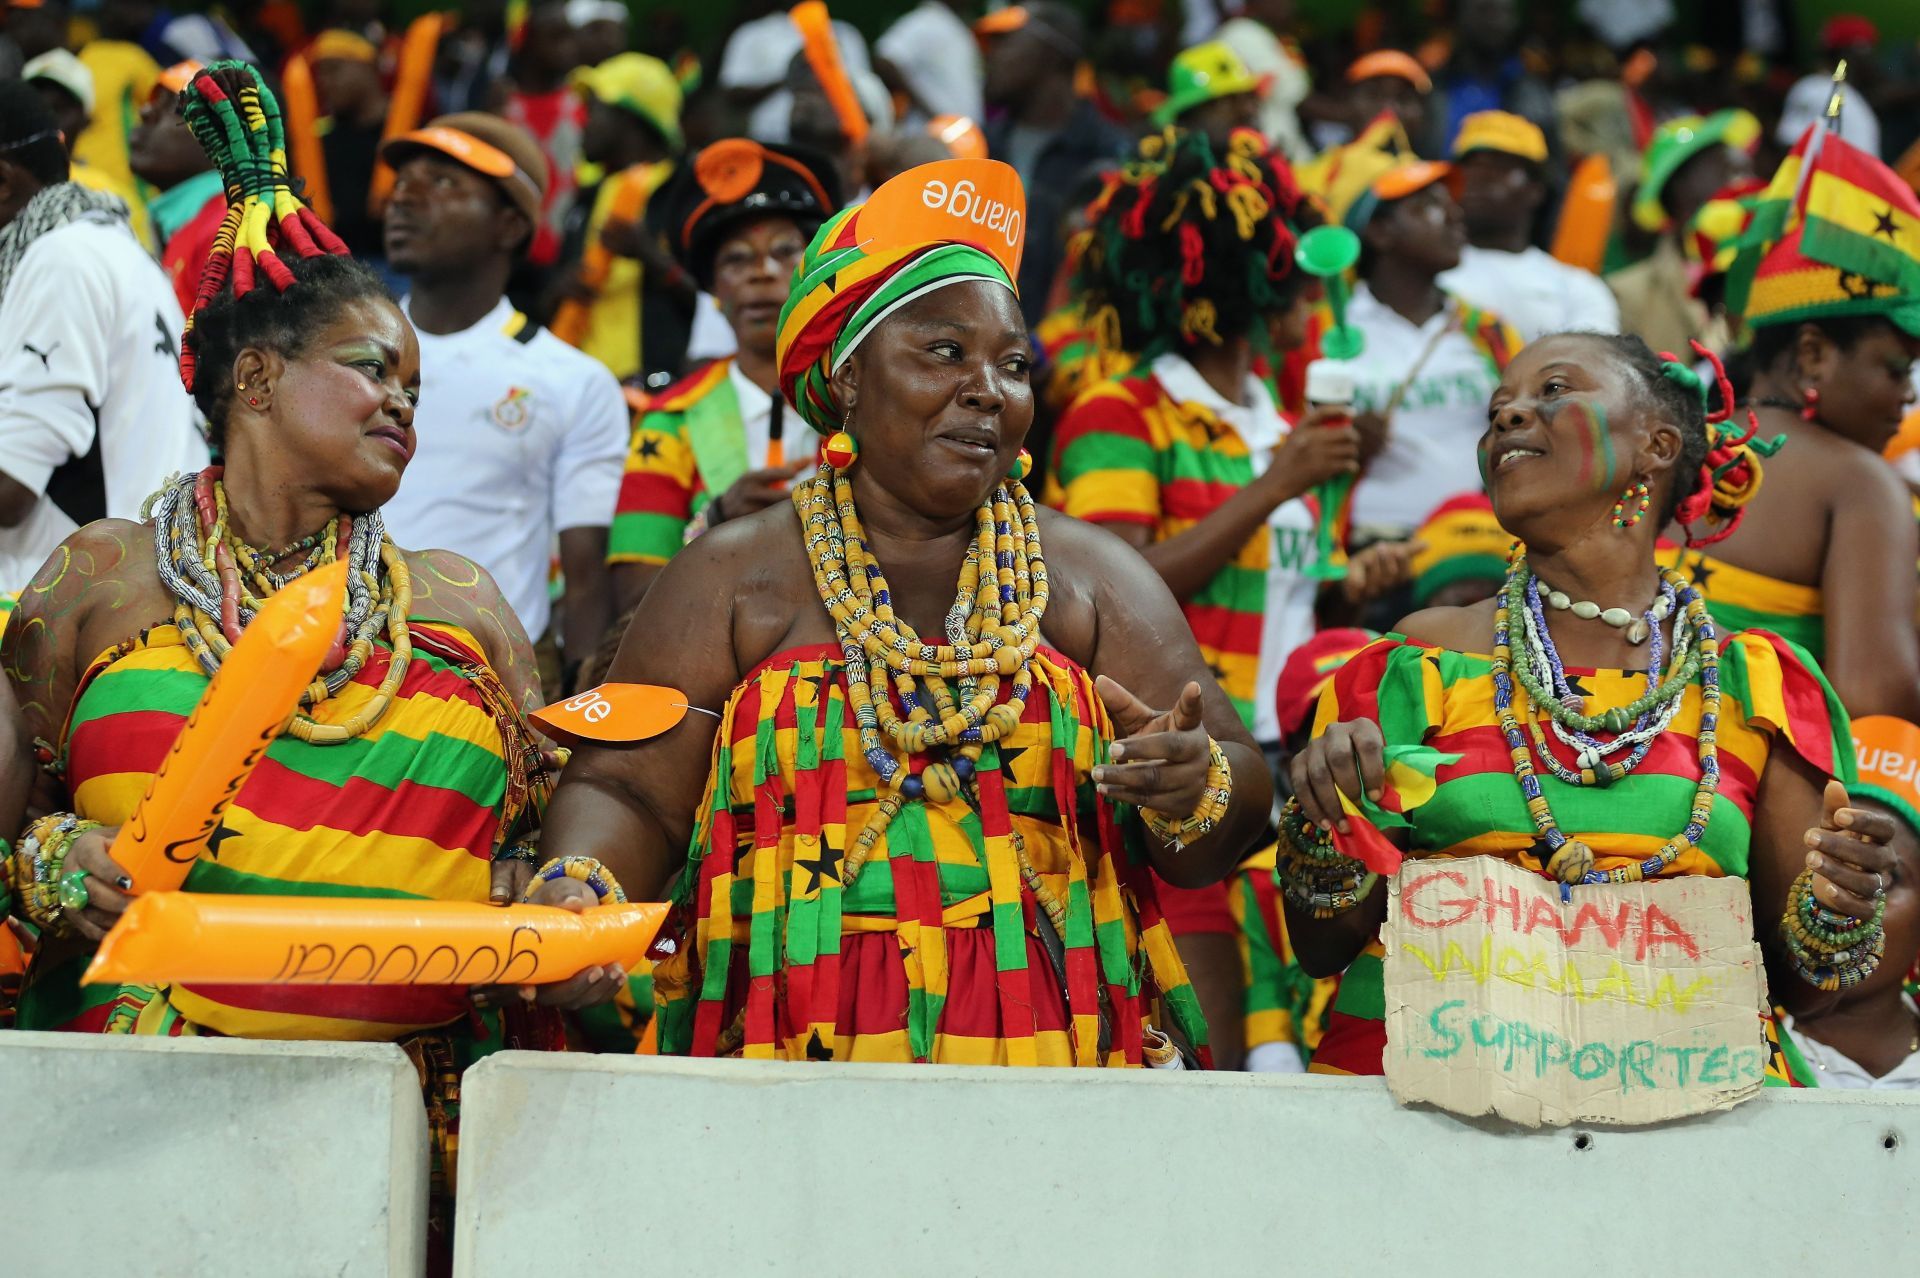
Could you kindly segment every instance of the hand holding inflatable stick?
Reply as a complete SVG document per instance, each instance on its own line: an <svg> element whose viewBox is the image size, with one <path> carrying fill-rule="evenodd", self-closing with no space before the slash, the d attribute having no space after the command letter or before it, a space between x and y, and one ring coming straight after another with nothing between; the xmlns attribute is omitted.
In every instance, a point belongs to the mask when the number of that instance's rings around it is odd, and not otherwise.
<svg viewBox="0 0 1920 1278"><path fill-rule="evenodd" d="M345 603L348 566L343 560L304 575L269 597L230 650L154 776L138 808L120 830L109 851L113 861L125 870L135 894L179 888L237 792L296 710L302 690L312 682L340 627Z"/></svg>
<svg viewBox="0 0 1920 1278"><path fill-rule="evenodd" d="M1357 263L1361 245L1358 236L1344 226L1324 225L1305 233L1296 250L1296 261L1302 270L1323 280L1335 324L1320 337L1324 358L1310 364L1307 371L1307 397L1311 406L1352 404L1354 377L1345 362L1356 358L1364 348L1364 335L1347 321L1348 287L1345 273ZM1345 530L1349 519L1354 476L1342 473L1317 485L1316 553L1306 575L1319 580L1336 580L1346 577ZM1351 417L1328 419L1327 425L1351 425Z"/></svg>

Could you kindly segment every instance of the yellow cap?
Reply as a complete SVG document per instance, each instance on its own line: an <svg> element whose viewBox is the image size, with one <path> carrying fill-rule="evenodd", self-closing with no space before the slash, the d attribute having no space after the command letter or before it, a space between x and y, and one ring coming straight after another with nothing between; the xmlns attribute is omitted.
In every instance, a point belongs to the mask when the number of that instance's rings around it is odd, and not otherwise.
<svg viewBox="0 0 1920 1278"><path fill-rule="evenodd" d="M578 91L608 105L629 111L652 125L673 149L678 149L682 143L680 116L683 97L681 88L668 65L659 59L639 53L621 53L593 67L583 67L572 73L571 82Z"/></svg>
<svg viewBox="0 0 1920 1278"><path fill-rule="evenodd" d="M305 50L305 56L310 63L332 59L371 64L378 60L378 49L364 37L351 31L339 29L329 29L318 34Z"/></svg>
<svg viewBox="0 0 1920 1278"><path fill-rule="evenodd" d="M1462 122L1453 149L1454 158L1460 158L1474 151L1492 151L1517 157L1538 164L1546 161L1548 154L1547 142L1542 129L1523 117L1504 111L1483 111L1468 115Z"/></svg>

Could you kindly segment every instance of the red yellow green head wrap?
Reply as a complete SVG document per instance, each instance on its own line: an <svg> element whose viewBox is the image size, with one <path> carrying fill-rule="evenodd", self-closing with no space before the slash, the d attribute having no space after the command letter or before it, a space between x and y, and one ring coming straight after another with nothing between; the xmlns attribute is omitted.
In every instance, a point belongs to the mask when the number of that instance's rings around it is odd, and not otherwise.
<svg viewBox="0 0 1920 1278"><path fill-rule="evenodd" d="M823 225L802 257L779 321L776 355L782 393L809 424L824 435L839 430L843 415L830 394L830 377L882 320L902 306L936 289L971 280L984 280L1014 291L1025 226L1024 192L1013 168L991 160L948 160L909 169L882 185L867 202L842 211Z"/></svg>
<svg viewBox="0 0 1920 1278"><path fill-rule="evenodd" d="M1476 579L1488 581L1490 598L1506 575L1514 538L1498 524L1490 501L1480 493L1468 493L1450 499L1437 507L1415 534L1415 540L1426 544L1412 560L1414 606L1423 608L1442 588L1457 582Z"/></svg>

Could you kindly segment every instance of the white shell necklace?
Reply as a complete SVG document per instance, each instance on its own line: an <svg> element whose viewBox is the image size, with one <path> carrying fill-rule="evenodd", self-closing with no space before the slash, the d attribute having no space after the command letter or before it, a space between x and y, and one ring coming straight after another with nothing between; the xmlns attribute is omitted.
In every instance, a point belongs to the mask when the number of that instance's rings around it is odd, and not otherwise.
<svg viewBox="0 0 1920 1278"><path fill-rule="evenodd" d="M1578 618L1589 620L1597 619L1614 628L1623 630L1629 643L1639 645L1647 641L1652 631L1644 617L1622 607L1603 608L1591 601L1573 599L1564 592L1550 589L1544 593L1545 602L1556 611L1568 611ZM1664 594L1655 600L1650 611L1655 624L1665 621L1671 611L1673 598Z"/></svg>

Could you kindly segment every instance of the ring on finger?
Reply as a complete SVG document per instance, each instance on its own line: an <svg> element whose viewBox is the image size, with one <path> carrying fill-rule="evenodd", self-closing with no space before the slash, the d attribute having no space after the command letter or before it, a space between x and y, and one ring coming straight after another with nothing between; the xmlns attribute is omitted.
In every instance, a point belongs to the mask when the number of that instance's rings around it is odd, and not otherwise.
<svg viewBox="0 0 1920 1278"><path fill-rule="evenodd" d="M87 885L88 872L83 868L74 870L61 877L58 888L58 902L68 914L79 913L90 905L90 891Z"/></svg>

